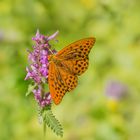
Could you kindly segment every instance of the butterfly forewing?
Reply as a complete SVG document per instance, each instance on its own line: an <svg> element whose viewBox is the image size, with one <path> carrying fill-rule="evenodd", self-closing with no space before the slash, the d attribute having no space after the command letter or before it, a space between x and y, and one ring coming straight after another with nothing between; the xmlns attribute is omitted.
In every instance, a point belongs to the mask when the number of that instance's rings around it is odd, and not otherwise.
<svg viewBox="0 0 140 140"><path fill-rule="evenodd" d="M60 73L59 74L55 63L52 61L51 63L50 61L49 68L49 74L48 78L50 93L53 100L55 104L59 104L61 101L63 97L67 91L68 88L67 87L62 81Z"/></svg>
<svg viewBox="0 0 140 140"><path fill-rule="evenodd" d="M89 53L95 42L95 38L85 38L87 39L82 39L71 44L64 48L56 54L57 57L63 59L63 60L76 59L83 58L87 57Z"/></svg>
<svg viewBox="0 0 140 140"><path fill-rule="evenodd" d="M88 55L95 42L95 38L85 38L87 39L83 39L75 42L69 45L57 53L56 55L62 62L73 74L80 75L86 71L88 67Z"/></svg>

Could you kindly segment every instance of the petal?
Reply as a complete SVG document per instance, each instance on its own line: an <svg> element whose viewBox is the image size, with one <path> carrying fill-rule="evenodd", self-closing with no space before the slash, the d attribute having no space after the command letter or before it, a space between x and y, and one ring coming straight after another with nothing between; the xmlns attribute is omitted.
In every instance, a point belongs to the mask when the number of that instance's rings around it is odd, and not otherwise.
<svg viewBox="0 0 140 140"><path fill-rule="evenodd" d="M48 41L53 39L58 35L59 31L57 31L46 39L48 40Z"/></svg>

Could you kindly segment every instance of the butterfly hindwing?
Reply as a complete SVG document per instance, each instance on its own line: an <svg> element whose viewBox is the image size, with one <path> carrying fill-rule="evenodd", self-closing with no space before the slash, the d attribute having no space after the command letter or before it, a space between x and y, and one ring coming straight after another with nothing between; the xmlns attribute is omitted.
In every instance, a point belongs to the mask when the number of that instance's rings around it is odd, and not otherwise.
<svg viewBox="0 0 140 140"><path fill-rule="evenodd" d="M79 59L74 61L73 70L74 73L79 76L80 75L82 74L87 70L88 66L89 63L88 58L82 58L84 59Z"/></svg>
<svg viewBox="0 0 140 140"><path fill-rule="evenodd" d="M67 87L67 91L71 91L72 90L76 87L78 82L78 78L75 74L71 73L72 72L68 69L67 68L66 66L61 63L62 64L57 65L59 64L56 64L58 73L60 74L61 78L61 84L63 84Z"/></svg>
<svg viewBox="0 0 140 140"><path fill-rule="evenodd" d="M78 76L82 74L87 70L89 63L87 56L86 58L77 59L75 60L73 59L69 60L65 60L62 62L65 67L66 68L72 73L75 75L79 75Z"/></svg>
<svg viewBox="0 0 140 140"><path fill-rule="evenodd" d="M68 92L74 89L77 85L78 81L78 77L75 75L74 75L71 73L66 69L61 67L54 62L50 62L49 67L49 74L48 79L49 83L49 87L51 95L52 98L55 104L59 104L61 101L66 92L68 91Z"/></svg>

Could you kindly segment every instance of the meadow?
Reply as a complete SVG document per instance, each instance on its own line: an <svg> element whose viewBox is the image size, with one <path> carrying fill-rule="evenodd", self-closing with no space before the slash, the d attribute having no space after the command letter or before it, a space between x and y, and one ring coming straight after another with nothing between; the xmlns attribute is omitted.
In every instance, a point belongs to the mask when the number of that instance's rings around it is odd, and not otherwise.
<svg viewBox="0 0 140 140"><path fill-rule="evenodd" d="M39 140L43 139L54 140L135 140L140 140L140 53L140 0L73 0L69 1L61 0L11 0L1 0L0 3L0 113L0 140ZM43 127L38 121L38 117L37 104L32 93L27 97L25 96L30 80L26 81L24 79L26 75L26 66L28 66L28 54L27 49L31 50L35 42L32 39L35 35L38 28L40 33L46 35L50 35L59 29L59 33L57 37L58 42L51 44L58 51L69 44L77 40L88 37L96 37L96 42L89 55L89 66L87 71L79 77L79 83L75 90L66 94L62 102L57 106L53 104L52 107L52 111L63 126L64 134L62 138L56 135L47 127L45 138L43 134Z"/></svg>

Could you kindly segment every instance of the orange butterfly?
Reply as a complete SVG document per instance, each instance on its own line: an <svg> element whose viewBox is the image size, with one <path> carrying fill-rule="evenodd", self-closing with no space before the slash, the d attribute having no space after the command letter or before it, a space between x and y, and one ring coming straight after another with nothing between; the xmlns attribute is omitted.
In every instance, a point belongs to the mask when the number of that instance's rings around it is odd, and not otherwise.
<svg viewBox="0 0 140 140"><path fill-rule="evenodd" d="M51 96L53 100L56 105L60 103L62 100L62 99L66 92L70 92L72 90L77 86L78 80L78 76L85 72L87 70L88 66L88 55L95 42L95 38L91 37L92 38L88 38L82 39L71 44L64 48L60 51L55 54L49 55L48 59L49 61L49 71L48 80L50 92Z"/></svg>

